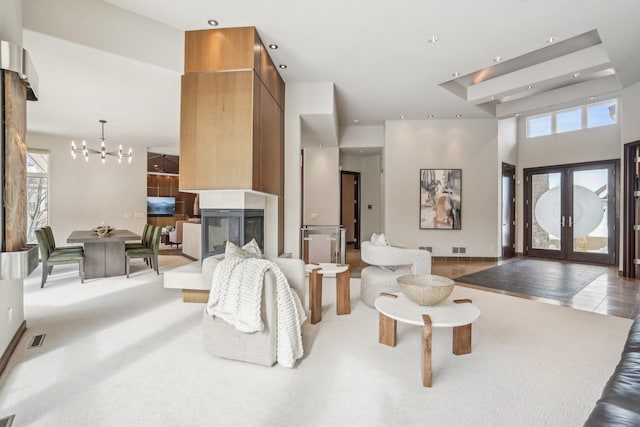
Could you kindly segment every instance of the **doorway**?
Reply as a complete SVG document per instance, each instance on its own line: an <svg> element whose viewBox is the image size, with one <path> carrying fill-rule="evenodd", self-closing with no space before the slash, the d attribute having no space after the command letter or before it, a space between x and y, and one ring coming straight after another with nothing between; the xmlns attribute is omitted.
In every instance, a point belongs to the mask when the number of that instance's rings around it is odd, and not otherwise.
<svg viewBox="0 0 640 427"><path fill-rule="evenodd" d="M615 179L618 161L608 161L526 169L524 170L525 186L525 256L561 259L606 264L615 264L617 248L616 183Z"/></svg>
<svg viewBox="0 0 640 427"><path fill-rule="evenodd" d="M341 171L341 198L340 219L342 225L345 229L346 244L353 243L355 249L360 249L360 189L359 185L360 181L360 173L356 172Z"/></svg>
<svg viewBox="0 0 640 427"><path fill-rule="evenodd" d="M515 256L515 245L516 223L515 215L516 207L516 200L515 177L516 173L515 166L507 163L502 163L502 258L507 259Z"/></svg>

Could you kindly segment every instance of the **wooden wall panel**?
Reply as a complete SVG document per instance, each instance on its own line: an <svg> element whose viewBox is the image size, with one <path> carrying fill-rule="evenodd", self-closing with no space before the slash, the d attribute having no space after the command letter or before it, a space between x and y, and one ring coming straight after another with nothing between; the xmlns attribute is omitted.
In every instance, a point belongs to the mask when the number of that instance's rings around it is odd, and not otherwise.
<svg viewBox="0 0 640 427"><path fill-rule="evenodd" d="M268 53L268 48L264 46L256 31L256 39L259 44L256 48L260 49L260 54L256 61L255 69L261 80L282 110L284 110L284 83L280 75L276 66L273 62Z"/></svg>
<svg viewBox="0 0 640 427"><path fill-rule="evenodd" d="M26 189L27 185L26 164L27 147L26 142L26 88L16 73L7 71L0 71L4 80L5 118L4 189L5 223L4 250L10 252L23 250L27 244L26 238L27 230L27 204Z"/></svg>
<svg viewBox="0 0 640 427"><path fill-rule="evenodd" d="M266 193L284 196L284 157L282 117L283 113L264 85L260 84L260 114L259 118L260 160L260 185L258 189Z"/></svg>
<svg viewBox="0 0 640 427"><path fill-rule="evenodd" d="M207 71L236 70L253 69L255 60L254 44L255 38L255 27L240 27L238 28L228 28L205 30L189 31L185 32L185 73Z"/></svg>
<svg viewBox="0 0 640 427"><path fill-rule="evenodd" d="M182 76L180 175L180 190L250 189L252 185L253 131L253 71L221 73L189 73Z"/></svg>

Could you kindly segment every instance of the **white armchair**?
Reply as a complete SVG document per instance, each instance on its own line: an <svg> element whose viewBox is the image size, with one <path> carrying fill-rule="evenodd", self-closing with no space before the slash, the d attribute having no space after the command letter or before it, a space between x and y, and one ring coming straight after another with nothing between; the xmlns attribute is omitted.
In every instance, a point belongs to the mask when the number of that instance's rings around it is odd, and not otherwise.
<svg viewBox="0 0 640 427"><path fill-rule="evenodd" d="M276 362L277 337L276 335L277 315L275 291L276 281L275 276L270 270L265 274L262 301L262 319L265 326L263 331L248 334L237 331L234 327L222 320L209 315L204 310L203 326L204 338L203 342L205 350L219 357L270 366ZM304 306L305 296L305 265L302 260L289 258L277 258L272 259L278 266L286 278L293 292L297 293ZM202 273L204 284L211 286L214 270L225 255L207 257L202 264Z"/></svg>
<svg viewBox="0 0 640 427"><path fill-rule="evenodd" d="M377 245L365 240L361 246L361 257L363 261L370 265L361 271L361 298L364 303L370 306L374 306L374 302L381 292L398 292L400 289L396 281L398 276L412 274L418 275L431 274L431 253L425 250L403 248L386 245Z"/></svg>

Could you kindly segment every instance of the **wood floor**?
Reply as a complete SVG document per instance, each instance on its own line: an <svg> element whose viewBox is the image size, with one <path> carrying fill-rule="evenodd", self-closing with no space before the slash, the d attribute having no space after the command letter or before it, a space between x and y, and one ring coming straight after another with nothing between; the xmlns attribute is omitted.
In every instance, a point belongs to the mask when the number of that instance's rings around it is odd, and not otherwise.
<svg viewBox="0 0 640 427"><path fill-rule="evenodd" d="M597 277L578 293L569 302L561 302L549 299L534 297L524 294L516 294L468 284L459 283L458 285L511 295L515 296L573 308L626 318L634 318L640 314L640 280L622 278L618 276L618 271L616 267L609 267L606 272ZM450 278L458 277L496 266L503 263L518 259L514 258L510 260L493 262L473 262L461 261L433 262L432 267L432 273ZM347 263L351 265L352 276L359 277L360 270L368 264L361 261L359 251L347 246Z"/></svg>

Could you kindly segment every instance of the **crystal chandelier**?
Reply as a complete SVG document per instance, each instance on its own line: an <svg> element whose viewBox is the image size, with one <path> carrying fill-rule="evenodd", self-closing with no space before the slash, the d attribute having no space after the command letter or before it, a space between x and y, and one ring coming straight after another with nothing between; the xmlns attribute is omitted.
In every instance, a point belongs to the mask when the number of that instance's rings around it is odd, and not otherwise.
<svg viewBox="0 0 640 427"><path fill-rule="evenodd" d="M106 151L105 142L106 139L104 135L104 126L107 120L99 120L102 127L101 145L100 150L95 150L87 147L86 141L83 141L81 149L77 147L74 140L71 143L71 153L74 159L78 153L82 154L88 163L89 155L98 154L101 158L103 164L105 163L107 155L117 157L118 159L118 163L121 163L122 158L128 158L128 162L131 163L132 157L132 148L129 149L128 153L123 153L122 145L119 145L119 149L116 151Z"/></svg>

